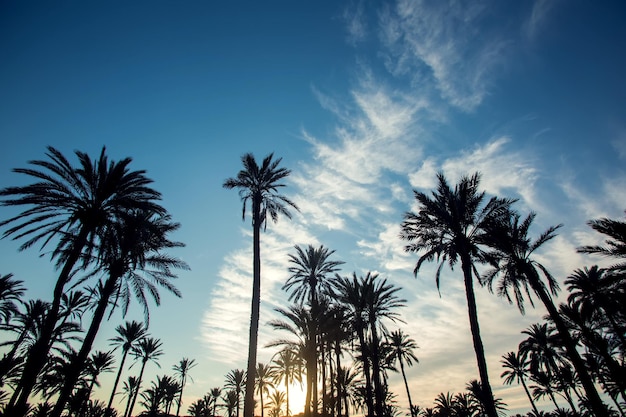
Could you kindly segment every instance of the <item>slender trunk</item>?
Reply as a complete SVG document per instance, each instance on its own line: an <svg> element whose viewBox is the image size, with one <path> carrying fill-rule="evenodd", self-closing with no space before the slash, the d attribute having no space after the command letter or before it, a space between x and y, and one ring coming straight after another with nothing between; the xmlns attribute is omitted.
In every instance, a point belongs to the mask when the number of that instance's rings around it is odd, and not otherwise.
<svg viewBox="0 0 626 417"><path fill-rule="evenodd" d="M111 394L107 407L107 414L109 413L112 408L112 404L114 400L114 398L116 394L116 390L120 379L128 352L128 349L124 349L122 359L116 377Z"/></svg>
<svg viewBox="0 0 626 417"><path fill-rule="evenodd" d="M341 344L340 340L336 340L335 343L336 368L336 380L337 402L337 416L342 417L342 396L343 398L342 385L340 380L341 364L341 359L340 361L341 353Z"/></svg>
<svg viewBox="0 0 626 417"><path fill-rule="evenodd" d="M48 360L49 353L52 343L56 322L58 321L61 301L65 286L69 281L71 272L79 258L87 239L89 233L87 229L83 227L79 233L74 247L65 263L56 283L53 294L53 301L48 311L39 337L30 350L19 381L11 399L4 412L6 416L22 417L26 415L27 411L27 402L36 382L37 377Z"/></svg>
<svg viewBox="0 0 626 417"><path fill-rule="evenodd" d="M182 403L182 398L185 382L186 384L186 379L184 375L181 378L181 387L179 395L179 399L177 407L176 417L179 417L180 408Z"/></svg>
<svg viewBox="0 0 626 417"><path fill-rule="evenodd" d="M309 340L306 349L306 371L307 388L304 413L306 417L310 417L312 413L313 406L312 401L315 383L313 379L315 364L317 359L314 350L314 343Z"/></svg>
<svg viewBox="0 0 626 417"><path fill-rule="evenodd" d="M550 390L548 393L551 399L555 406L557 411L561 410L561 409L557 402L553 392Z"/></svg>
<svg viewBox="0 0 626 417"><path fill-rule="evenodd" d="M403 365L402 357L398 354L398 358L406 390L410 409L410 413L412 417L417 417L415 416L414 415L414 411L412 401L408 384L405 372L404 363Z"/></svg>
<svg viewBox="0 0 626 417"><path fill-rule="evenodd" d="M52 417L60 417L63 410L73 390L91 350L94 341L107 308L110 297L114 292L116 283L121 274L115 274L106 281L101 296L93 316L90 326L77 356L74 358L64 379L64 383L56 403L50 415Z"/></svg>
<svg viewBox="0 0 626 417"><path fill-rule="evenodd" d="M380 368L379 347L375 316L375 312L371 311L369 312L370 320L370 327L372 339L371 342L371 354L374 389L375 401L375 412L377 416L384 416L384 398L383 389L380 377L381 372Z"/></svg>
<svg viewBox="0 0 626 417"><path fill-rule="evenodd" d="M320 350L321 367L322 373L321 378L322 400L322 415L326 415L327 410L327 406L326 373L326 366L324 366L324 359L326 354L325 343L321 339L323 339L323 335L320 335L320 343L319 342Z"/></svg>
<svg viewBox="0 0 626 417"><path fill-rule="evenodd" d="M142 366L138 377L137 384L130 406L128 409L128 414L124 417L130 417L132 416L132 412L139 393L142 381L144 370L147 362L147 358L145 358L142 362Z"/></svg>
<svg viewBox="0 0 626 417"><path fill-rule="evenodd" d="M244 417L254 417L254 391L256 368L259 319L260 311L261 273L260 246L261 212L261 196L256 194L253 198L253 286L251 305L251 314L249 336L249 343L246 387L244 401Z"/></svg>
<svg viewBox="0 0 626 417"><path fill-rule="evenodd" d="M489 381L488 372L483 344L481 339L478 318L477 309L473 285L473 280L471 268L471 263L468 256L462 256L461 260L464 278L470 325L473 343L478 365L482 388L484 395L485 405L486 411L489 417L498 417L492 390Z"/></svg>
<svg viewBox="0 0 626 417"><path fill-rule="evenodd" d="M132 400L134 397L135 390L132 389L132 387L131 387L131 391L129 392L129 396L127 400L127 402L124 413L122 417L127 417L125 416L130 415L129 412L130 407Z"/></svg>
<svg viewBox="0 0 626 417"><path fill-rule="evenodd" d="M286 417L289 417L290 415L289 404L289 375L287 371L285 374L285 378L286 396Z"/></svg>
<svg viewBox="0 0 626 417"><path fill-rule="evenodd" d="M534 402L526 384L523 378L520 378L520 381L523 387L525 392L528 397L535 414L535 415L539 415L539 412Z"/></svg>
<svg viewBox="0 0 626 417"><path fill-rule="evenodd" d="M571 336L567 327L557 310L551 298L541 284L537 272L534 268L530 267L526 274L530 281L532 287L543 303L548 311L550 316L554 322L564 344L569 358L573 365L586 393L587 399L592 413L597 417L601 417L608 414L607 408L602 401L586 368L585 364L576 348L576 344Z"/></svg>
<svg viewBox="0 0 626 417"><path fill-rule="evenodd" d="M264 407L263 396L263 392L262 388L260 394L261 412L261 417L264 417Z"/></svg>
<svg viewBox="0 0 626 417"><path fill-rule="evenodd" d="M370 417L374 416L374 409L370 370L369 361L369 355L367 346L364 335L363 328L363 324L359 322L355 323L361 347L361 352L363 364L363 372L365 376L366 382L366 399L367 412L366 416Z"/></svg>
<svg viewBox="0 0 626 417"><path fill-rule="evenodd" d="M313 274L310 278L310 283L312 320L311 333L310 337L313 344L313 350L311 353L313 358L311 370L312 373L311 378L312 383L311 388L312 401L311 406L312 415L315 417L318 415L318 367L317 362L318 330L320 313L319 305L317 301L316 286L317 281Z"/></svg>

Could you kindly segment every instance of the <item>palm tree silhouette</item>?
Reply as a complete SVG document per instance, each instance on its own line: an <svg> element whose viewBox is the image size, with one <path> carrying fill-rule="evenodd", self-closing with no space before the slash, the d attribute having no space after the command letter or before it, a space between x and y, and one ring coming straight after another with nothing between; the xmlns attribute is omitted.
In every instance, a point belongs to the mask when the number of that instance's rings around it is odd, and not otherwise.
<svg viewBox="0 0 626 417"><path fill-rule="evenodd" d="M128 321L123 325L118 325L115 330L119 334L110 340L115 347L121 346L122 350L122 357L116 377L113 386L107 407L108 411L112 408L112 404L116 393L117 386L119 382L127 356L130 350L139 343L139 342L146 334L146 330L143 325L143 324L137 321Z"/></svg>
<svg viewBox="0 0 626 417"><path fill-rule="evenodd" d="M479 246L485 225L506 214L513 200L493 197L484 205L485 193L479 191L480 178L479 174L461 178L460 182L452 190L443 173L438 173L438 188L432 192L432 198L423 192L413 191L419 207L418 213L409 212L405 214L400 237L409 242L405 247L405 251L421 253L413 273L417 274L423 262L436 260L441 261L436 273L436 283L439 290L441 269L446 261L452 269L460 261L464 279L471 333L482 385L488 398L487 413L489 417L497 417L497 412L489 379L484 349L480 333L477 309L473 285L473 276L479 277L474 264L482 260L482 252Z"/></svg>
<svg viewBox="0 0 626 417"><path fill-rule="evenodd" d="M279 351L273 358L273 373L275 380L274 382L279 383L283 380L286 388L285 397L286 407L285 414L286 417L290 417L289 398L289 385L297 380L301 382L302 376L302 359L293 349L288 346Z"/></svg>
<svg viewBox="0 0 626 417"><path fill-rule="evenodd" d="M129 376L127 380L128 381L124 381L122 391L123 395L127 397L126 405L123 416L124 417L128 416L131 403L136 393L139 388L139 381L137 377L133 376ZM107 411L111 409L111 407L107 407Z"/></svg>
<svg viewBox="0 0 626 417"><path fill-rule="evenodd" d="M583 246L578 248L578 252L601 255L606 257L615 258L621 261L621 262L611 267L611 270L623 272L626 268L626 262L623 261L626 256L626 222L622 221L604 218L588 221L588 225L598 232L607 235L606 246L594 245Z"/></svg>
<svg viewBox="0 0 626 417"><path fill-rule="evenodd" d="M226 376L225 387L234 392L236 396L236 416L239 417L240 405L240 400L242 391L247 387L247 376L244 370L240 369L231 370Z"/></svg>
<svg viewBox="0 0 626 417"><path fill-rule="evenodd" d="M242 216L244 220L248 203L252 204L253 248L253 285L251 307L251 316L247 370L248 375L254 375L257 362L258 326L260 310L261 271L260 250L260 232L262 224L266 228L268 215L276 223L279 213L291 219L288 207L292 207L297 210L297 206L285 196L278 194L278 190L285 186L281 181L287 177L291 171L285 168L278 168L282 158L272 161L273 153L266 156L259 167L252 153L247 153L241 157L243 168L236 177L225 180L223 187L229 189L237 188L243 204ZM254 378L249 378L246 387L244 405L244 417L254 417Z"/></svg>
<svg viewBox="0 0 626 417"><path fill-rule="evenodd" d="M547 242L556 236L556 231L561 225L550 227L545 231L534 241L527 235L535 216L534 212L530 214L521 222L519 213L512 212L507 216L503 216L487 224L483 242L492 249L486 256L493 268L482 277L481 282L486 283L492 293L494 283L498 278L497 293L512 302L509 291L513 291L518 308L523 314L524 292L530 300L529 286L542 302L546 308L559 333L561 340L586 392L591 408L596 415L605 415L607 411L605 406L599 396L592 379L577 349L576 344L550 296L558 294L558 285L547 269L533 258L534 252ZM547 284L541 280L540 270Z"/></svg>
<svg viewBox="0 0 626 417"><path fill-rule="evenodd" d="M0 325L7 324L12 316L18 311L15 303L20 301L25 291L25 287L23 285L23 281L14 279L13 274L1 275L0 273Z"/></svg>
<svg viewBox="0 0 626 417"><path fill-rule="evenodd" d="M132 349L132 353L137 359L141 359L141 366L139 374L137 378L137 386L135 391L127 413L125 417L129 417L132 416L132 412L140 390L145 367L148 361L154 361L159 366L157 359L164 353L161 349L162 343L159 339L151 337L145 337L134 347Z"/></svg>
<svg viewBox="0 0 626 417"><path fill-rule="evenodd" d="M216 416L217 401L220 397L222 390L220 387L213 387L209 392L210 401L213 403L213 409L212 416ZM207 406L208 408L208 404L207 402Z"/></svg>
<svg viewBox="0 0 626 417"><path fill-rule="evenodd" d="M401 329L390 332L387 343L392 349L389 358L392 361L398 361L403 378L408 399L411 416L415 417L413 405L407 380L404 366L405 362L409 366L413 366L413 362L418 363L418 358L415 356L414 351L418 346L414 339L408 337Z"/></svg>
<svg viewBox="0 0 626 417"><path fill-rule="evenodd" d="M289 254L289 261L291 265L288 270L292 274L282 288L287 291L292 290L289 299L299 303L309 302L311 308L316 314L319 307L318 299L320 291L325 289L328 293L329 284L326 279L328 275L338 270L338 266L345 262L339 261L333 261L328 258L336 252L321 245L318 249L310 245L304 250L296 244L296 255ZM311 386L313 410L313 415L317 416L318 393L317 384L318 378L317 359L306 373ZM318 342L317 326L312 326L311 340Z"/></svg>
<svg viewBox="0 0 626 417"><path fill-rule="evenodd" d="M368 416L373 416L375 411L374 407L370 366L369 355L369 346L366 340L365 335L367 324L367 301L364 291L363 282L370 279L369 271L367 276L358 278L355 272L351 277L341 277L338 274L333 282L333 297L339 302L343 304L347 307L347 317L358 338L363 369L363 373L365 377L365 400Z"/></svg>
<svg viewBox="0 0 626 417"><path fill-rule="evenodd" d="M192 378L188 375L190 370L197 365L194 359L183 358L177 365L174 365L173 369L180 378L180 390L177 408L176 416L179 416L180 409L182 402L183 389L184 389L187 379L188 378Z"/></svg>
<svg viewBox="0 0 626 417"><path fill-rule="evenodd" d="M509 352L504 355L501 362L503 367L505 370L501 375L504 379L504 384L509 385L516 381L522 384L525 392L528 397L534 412L537 414L538 410L529 391L525 380L528 376L528 365L524 359L517 352Z"/></svg>
<svg viewBox="0 0 626 417"><path fill-rule="evenodd" d="M274 388L272 381L274 379L273 370L270 366L262 363L258 363L256 370L256 379L255 383L256 387L256 391L260 396L261 413L261 417L264 417L264 394L269 393L269 388Z"/></svg>
<svg viewBox="0 0 626 417"><path fill-rule="evenodd" d="M169 280L177 277L171 270L175 268L189 269L187 264L162 252L167 249L183 246L183 244L170 241L166 236L179 228L179 223L171 223L169 215L162 216L144 211L135 211L122 216L120 220L105 230L98 256L100 268L109 275L100 288L100 296L89 327L80 349L67 374L51 417L60 417L65 403L69 398L84 362L88 356L105 314L116 291L122 291L124 281L135 289L134 293L145 307L146 303L143 288L148 288L157 305L161 302L156 285L163 287L177 296L182 296ZM111 308L115 308L115 302Z"/></svg>
<svg viewBox="0 0 626 417"><path fill-rule="evenodd" d="M39 338L28 355L18 386L6 409L5 413L18 417L25 416L27 401L38 375L46 362L65 287L71 280L75 267L84 268L91 259L91 253L96 250L99 232L122 213L137 209L145 209L162 214L166 211L156 203L162 196L149 186L152 181L145 176L145 171L129 171L130 157L117 162L109 160L103 147L99 159L92 161L86 153L75 151L79 161L79 167L72 166L62 153L53 147L47 147L49 160L37 160L29 162L34 168L18 168L13 171L34 178L36 182L25 186L10 187L0 190L1 206L27 206L21 213L0 223L0 227L14 224L3 233L3 237L26 240L19 248L23 250L38 242L43 242L42 249L52 241L58 242L52 253L60 272L54 289L52 302Z"/></svg>
<svg viewBox="0 0 626 417"><path fill-rule="evenodd" d="M114 358L112 352L95 351L90 356L87 362L86 371L87 375L91 377L91 380L88 387L85 400L88 401L93 390L94 385L99 387L98 376L104 372L109 372L113 370Z"/></svg>

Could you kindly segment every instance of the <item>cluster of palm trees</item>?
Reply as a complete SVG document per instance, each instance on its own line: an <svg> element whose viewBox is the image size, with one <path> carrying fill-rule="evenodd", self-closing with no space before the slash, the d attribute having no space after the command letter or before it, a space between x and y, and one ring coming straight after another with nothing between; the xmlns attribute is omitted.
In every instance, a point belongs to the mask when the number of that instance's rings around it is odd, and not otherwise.
<svg viewBox="0 0 626 417"><path fill-rule="evenodd" d="M417 254L416 276L425 262L438 261L434 279L438 288L443 267L460 265L466 294L469 320L479 379L469 382L466 393L440 395L431 409L413 405L404 367L416 364L416 342L399 329L388 330L389 323L402 323L398 310L406 303L398 294L401 289L374 273L340 275L341 261L332 259L334 251L322 245L295 246L295 252L288 255L290 277L283 286L293 304L277 310L281 317L268 324L286 335L268 345L280 348L268 366L257 362L261 277L260 237L270 218L275 223L281 214L289 219L296 204L279 193L289 173L271 153L258 165L252 154L242 156L243 170L223 183L225 188L237 188L243 203L243 219L250 204L253 230L253 279L247 368L228 373L224 389L216 388L190 406L188 412L199 416L215 415L220 399L229 417L239 417L243 395L243 417L254 417L255 393L260 395L261 414L268 407L271 417L290 416L289 388L295 381L306 384L305 416L348 416L353 409L369 416L392 416L399 413L395 394L389 391L390 370L402 373L411 416L501 416L504 404L493 396L480 330L474 282L523 309L534 294L548 311L544 322L528 328L517 352L508 352L503 358L505 384L520 381L530 399L533 416L548 415L536 408L534 401L547 396L557 408L552 415L625 416L626 284L626 223L609 219L592 220L589 226L606 236L606 246L584 246L578 251L616 258L618 263L608 268L593 267L576 270L565 282L569 293L566 304L556 305L557 281L533 254L554 237L560 226L551 227L533 239L529 235L535 213L523 217L513 208L515 200L496 197L487 199L477 174L462 178L453 188L441 173L432 194L415 191L417 211L405 213L400 238L406 242L405 251ZM143 171L129 170L130 158L110 162L104 148L96 160L79 151L75 167L57 150L49 146L46 160L30 161L31 167L13 170L35 181L28 185L0 189L0 205L23 210L1 223L3 236L21 241L21 251L37 244L48 251L59 272L51 301L23 300L25 286L10 274L0 276L0 329L10 335L0 365L0 406L4 415L116 415L112 408L128 353L141 364L140 372L122 383L127 402L123 416L130 417L137 399L149 415L180 413L183 390L195 361L184 358L174 369L175 376L161 375L141 392L144 367L162 354L160 341L147 335L145 326L134 321L118 327L112 346L121 348L121 360L107 406L89 400L100 373L113 371L113 352L91 351L102 320L120 306L124 315L133 297L144 307L146 328L149 318L146 292L159 304L159 286L180 297L173 283L174 270L188 268L185 263L165 252L183 245L168 238L179 226L159 203L161 197ZM31 408L32 395L57 399L53 406L44 401ZM598 386L613 405L611 409L601 398ZM558 394L568 403L566 407L555 399ZM276 388L284 383L285 393Z"/></svg>
<svg viewBox="0 0 626 417"><path fill-rule="evenodd" d="M168 254L168 250L184 245L167 237L180 227L159 203L162 195L151 187L152 182L143 170L130 170L131 157L116 161L108 159L105 148L94 161L84 152L75 152L79 164L74 165L57 149L48 146L47 159L30 161L30 167L14 169L16 173L27 176L33 183L0 190L1 206L23 210L0 223L4 229L2 237L22 241L20 251L37 244L49 253L59 272L50 303L40 300L22 301L24 284L9 274L1 278L1 329L15 336L4 343L10 350L2 356L0 403L5 415L20 417L28 415L31 396L39 393L46 399L56 394L56 400L50 411L45 404L38 407L52 417L58 417L65 412L77 414L97 381L97 375L112 366L106 353L92 351L93 343L104 318L120 306L125 315L132 298L136 298L144 309L146 324L149 319L147 296L160 305L159 287L179 297L180 293L173 283L176 269L188 269L186 263Z"/></svg>
<svg viewBox="0 0 626 417"><path fill-rule="evenodd" d="M559 288L556 279L533 256L535 251L554 237L559 226L550 227L533 240L528 234L536 214L531 214L524 218L513 209L514 200L494 197L485 202L485 193L479 190L480 176L463 177L454 188L449 185L443 174L438 174L438 187L429 195L415 190L418 212L405 214L401 237L409 242L405 249L420 254L415 270L416 275L424 261L440 260L435 279L439 287L442 266L447 262L451 268L460 262L465 285L472 338L479 368L481 396L486 406L483 415L498 417L498 403L491 390L480 332L473 286L474 280L511 302L515 301L523 315L525 299L535 294L547 309L546 323L533 326L524 332L530 337L522 342L518 353L510 352L504 356L505 382L522 381L528 375L534 383L532 397L524 383L529 399L550 396L556 407L555 415L583 415L606 416L617 413L624 416L624 332L626 327L625 292L626 223L609 219L591 220L590 226L607 237L606 246L586 246L578 249L584 253L599 254L616 258L621 262L607 269L595 267L578 270L565 281L569 291L568 303L557 307L553 299ZM617 410L610 410L598 394L597 385L612 399ZM554 392L562 393L571 409L565 410L555 402ZM480 274L477 265L487 265L487 270ZM541 415L533 403L532 415Z"/></svg>

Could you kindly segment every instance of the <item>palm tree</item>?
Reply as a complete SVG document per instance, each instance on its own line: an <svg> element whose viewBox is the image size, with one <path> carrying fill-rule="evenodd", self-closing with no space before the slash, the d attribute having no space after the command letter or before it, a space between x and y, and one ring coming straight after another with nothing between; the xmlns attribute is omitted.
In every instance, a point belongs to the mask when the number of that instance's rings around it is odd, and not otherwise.
<svg viewBox="0 0 626 417"><path fill-rule="evenodd" d="M181 226L177 223L170 223L170 215L156 216L152 212L136 211L124 216L110 228L106 230L106 236L101 238L102 246L99 250L100 264L108 276L101 287L100 296L89 327L80 350L66 376L64 385L59 394L52 417L60 417L65 403L70 396L84 362L87 358L106 312L116 291L122 291L124 281L132 287L141 303L146 306L144 288L148 287L150 294L159 306L160 302L157 285L165 288L180 298L180 293L169 280L176 278L172 268L188 269L188 264L161 252L167 249L184 246L184 244L168 240L167 234L175 231ZM116 307L114 302L112 308Z"/></svg>
<svg viewBox="0 0 626 417"><path fill-rule="evenodd" d="M584 246L577 249L580 253L598 254L607 257L616 258L622 262L615 265L610 269L617 271L623 271L626 267L626 262L623 261L626 256L626 222L605 218L588 221L588 225L598 232L607 236L608 238L605 242L607 246L593 245Z"/></svg>
<svg viewBox="0 0 626 417"><path fill-rule="evenodd" d="M385 408L385 398L383 385L381 381L381 354L379 350L380 342L378 335L378 329L379 323L383 318L387 318L393 321L399 320L398 313L393 309L404 306L406 300L398 298L396 293L402 289L387 283L387 279L378 280L378 274L374 274L368 273L365 278L361 280L362 294L365 298L366 306L366 314L369 325L370 338L371 340L369 352L372 365L372 370L376 403L375 407L377 415L383 415Z"/></svg>
<svg viewBox="0 0 626 417"><path fill-rule="evenodd" d="M212 416L216 416L217 401L220 397L222 390L220 387L214 387L209 391L209 395L210 399L213 404L213 409Z"/></svg>
<svg viewBox="0 0 626 417"><path fill-rule="evenodd" d="M291 219L288 207L292 207L297 210L297 206L285 196L278 194L278 190L285 185L281 181L289 175L291 171L285 168L278 168L282 158L272 161L273 153L263 159L260 167L251 153L247 153L241 157L244 169L240 170L236 178L228 178L223 185L227 189L237 188L243 204L243 217L245 221L246 208L249 201L252 206L253 245L253 286L251 306L251 317L247 371L248 375L254 375L256 364L259 314L260 310L261 269L260 254L260 231L263 224L266 228L268 215L276 223L279 213ZM248 378L244 406L244 417L254 417L254 378Z"/></svg>
<svg viewBox="0 0 626 417"><path fill-rule="evenodd" d="M224 402L224 406L227 411L228 417L235 417L236 413L235 414L235 409L239 410L239 395L233 390L229 390L221 397Z"/></svg>
<svg viewBox="0 0 626 417"><path fill-rule="evenodd" d="M270 417L280 417L283 406L286 401L286 396L284 391L275 390L269 395L270 401L268 405L270 408Z"/></svg>
<svg viewBox="0 0 626 417"><path fill-rule="evenodd" d="M98 379L97 381L99 375L105 372L109 372L113 370L113 365L115 361L112 352L95 351L91 355L88 362L87 367L87 373L91 378L90 384L88 390L88 394L87 398L89 398L94 386L99 386Z"/></svg>
<svg viewBox="0 0 626 417"><path fill-rule="evenodd" d="M154 361L158 365L157 359L164 353L161 349L162 343L159 339L151 337L146 337L141 339L137 346L132 349L132 353L137 359L141 359L141 366L139 374L137 378L137 386L128 410L127 417L132 416L132 412L140 389L145 368L148 361Z"/></svg>
<svg viewBox="0 0 626 417"><path fill-rule="evenodd" d="M173 369L180 378L180 390L177 408L176 416L179 416L180 409L182 401L183 390L185 386L187 378L191 378L189 375L190 368L191 369L197 365L194 359L183 358L177 365L174 365Z"/></svg>
<svg viewBox="0 0 626 417"><path fill-rule="evenodd" d="M398 329L390 333L389 337L387 342L392 349L389 360L398 361L403 378L408 398L411 415L412 417L416 417L413 413L413 406L404 366L405 362L409 366L413 366L413 362L417 363L419 362L413 351L418 348L418 346L414 339L408 337L402 330Z"/></svg>
<svg viewBox="0 0 626 417"><path fill-rule="evenodd" d="M129 376L127 381L123 382L123 387L122 389L123 395L127 397L126 407L123 416L124 417L128 416L131 403L136 393L139 388L139 379L133 376ZM112 413L113 411L111 407L107 407L107 413Z"/></svg>
<svg viewBox="0 0 626 417"><path fill-rule="evenodd" d="M416 275L424 261L441 260L436 273L436 283L439 288L441 270L446 261L452 269L460 260L464 279L472 339L478 365L481 382L486 394L490 398L487 410L488 417L498 417L489 379L483 344L480 335L477 309L473 285L473 276L479 277L474 264L482 260L482 252L479 246L485 225L508 213L512 200L493 197L484 205L485 193L479 191L480 178L479 174L461 178L460 182L452 189L443 174L438 173L438 188L432 194L432 198L423 192L413 191L419 207L418 213L407 212L402 223L401 238L410 242L404 249L409 252L416 252L421 254L414 270Z"/></svg>
<svg viewBox="0 0 626 417"><path fill-rule="evenodd" d="M520 356L519 352L509 352L503 356L502 365L505 370L501 375L504 379L504 384L509 385L516 381L522 384L525 392L528 397L534 412L538 414L538 410L534 402L526 384L525 379L528 375L528 365L524 359Z"/></svg>
<svg viewBox="0 0 626 417"><path fill-rule="evenodd" d="M317 404L312 404L312 391L315 384L311 379L313 364L317 360L316 343L312 338L312 327L317 326L318 322L311 309L299 304L295 304L286 309L274 309L289 321L279 320L271 320L268 325L277 330L284 330L297 337L297 341L282 339L268 343L268 347L282 346L292 351L298 353L305 363L307 378L307 386L304 413L308 417L311 413L311 408L317 407Z"/></svg>
<svg viewBox="0 0 626 417"><path fill-rule="evenodd" d="M533 253L544 244L556 236L555 232L560 226L551 226L534 241L528 236L528 232L535 217L535 213L530 213L522 222L518 213L510 212L508 216L503 216L488 223L485 229L487 233L481 238L492 250L486 255L494 269L483 275L482 282L487 284L489 289L493 292L493 283L499 278L497 289L498 295L506 297L512 303L509 291L513 290L518 308L523 313L524 292L530 298L529 285L548 310L550 318L554 323L569 357L579 376L588 398L592 410L597 416L606 414L606 407L600 398L594 384L580 355L576 348L576 344L550 296L550 292L556 296L558 292L558 285L547 269L533 258ZM540 270L547 284L541 280Z"/></svg>
<svg viewBox="0 0 626 417"><path fill-rule="evenodd" d="M226 375L225 388L228 388L236 394L236 413L237 417L239 417L240 403L240 399L242 391L247 388L247 379L245 371L241 369L233 369Z"/></svg>
<svg viewBox="0 0 626 417"><path fill-rule="evenodd" d="M374 415L374 408L370 366L369 344L366 340L365 335L367 328L367 299L364 293L364 289L363 282L368 281L370 277L369 271L367 276L358 278L355 272L351 277L342 277L338 275L333 283L334 298L347 307L347 317L352 326L353 330L357 334L365 379L365 394L364 396L367 408L367 415L370 416Z"/></svg>
<svg viewBox="0 0 626 417"><path fill-rule="evenodd" d="M1 206L27 206L21 213L0 223L0 228L12 224L3 234L3 238L11 235L14 240L27 239L18 249L23 250L38 242L42 242L42 249L52 241L58 242L51 255L60 271L53 293L53 300L40 336L28 355L18 386L6 410L7 414L21 417L25 415L27 401L38 375L46 362L65 287L72 279L76 267L85 268L92 258L90 254L96 249L99 232L116 219L121 213L137 209L144 209L164 215L165 210L155 202L161 199L161 194L149 187L151 180L145 176L145 171L130 171L128 167L133 159L127 158L117 162L109 160L103 147L99 159L92 161L86 153L75 151L80 166L74 167L61 152L52 147L48 147L48 160L37 160L29 162L34 168L16 168L14 172L27 175L37 181L29 185L4 188L0 192Z"/></svg>
<svg viewBox="0 0 626 417"><path fill-rule="evenodd" d="M302 382L302 358L291 348L285 347L276 354L273 360L273 373L275 380L274 382L280 383L283 379L286 391L285 399L286 405L285 416L289 417L290 413L289 402L289 388L290 384L296 381Z"/></svg>
<svg viewBox="0 0 626 417"><path fill-rule="evenodd" d="M123 325L118 325L115 329L118 335L111 339L112 344L116 347L121 346L122 350L122 358L113 386L108 404L106 409L111 409L114 398L116 394L116 390L120 379L128 352L146 335L146 330L143 325L143 324L137 321L128 321Z"/></svg>
<svg viewBox="0 0 626 417"><path fill-rule="evenodd" d="M269 393L269 388L274 388L272 381L274 379L273 370L270 366L262 363L258 363L256 370L256 391L260 396L261 413L261 417L264 417L264 404L263 397L265 393Z"/></svg>
<svg viewBox="0 0 626 417"><path fill-rule="evenodd" d="M309 244L305 251L300 246L295 245L296 255L289 254L289 261L292 266L289 267L290 277L282 288L288 291L293 289L288 300L303 303L306 299L313 310L317 310L318 306L318 294L321 288L329 289L326 278L329 274L338 271L338 266L345 262L339 261L332 261L328 258L333 255L335 251L325 248L322 244L318 249ZM314 405L318 403L317 395L317 361L313 361L308 377L313 384L312 391L313 396L312 401ZM316 326L312 327L311 341L318 341ZM317 407L313 406L313 415L317 415Z"/></svg>
<svg viewBox="0 0 626 417"><path fill-rule="evenodd" d="M626 339L624 326L619 322L620 315L626 310L622 304L621 300L615 295L620 293L620 285L624 282L623 274L615 273L609 270L594 265L590 268L578 269L564 281L569 291L568 300L572 307L581 311L581 314L588 315L595 313L600 313L601 317L610 324L611 333L619 340L622 351L626 351Z"/></svg>

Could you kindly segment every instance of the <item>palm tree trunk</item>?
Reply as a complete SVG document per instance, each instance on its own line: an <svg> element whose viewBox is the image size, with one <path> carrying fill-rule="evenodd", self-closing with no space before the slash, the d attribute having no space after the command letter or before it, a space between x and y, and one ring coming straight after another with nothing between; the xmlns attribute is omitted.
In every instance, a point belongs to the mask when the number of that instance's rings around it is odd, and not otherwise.
<svg viewBox="0 0 626 417"><path fill-rule="evenodd" d="M405 372L405 370L403 362L401 356L398 356L398 358L403 378L407 394L410 409L410 413L412 417L417 417L415 416L414 415L414 411L412 401L408 384Z"/></svg>
<svg viewBox="0 0 626 417"><path fill-rule="evenodd" d="M123 369L127 355L128 351L127 349L124 349L122 359L116 377L112 390L110 398L107 407L107 416L108 414L112 408L112 404L114 400L115 394L116 396L116 391Z"/></svg>
<svg viewBox="0 0 626 417"><path fill-rule="evenodd" d="M523 378L520 378L520 381L524 389L526 394L528 397L535 414L535 415L539 415L539 412L537 408L525 382Z"/></svg>
<svg viewBox="0 0 626 417"><path fill-rule="evenodd" d="M289 404L289 375L287 371L285 374L285 378L286 396L286 417L289 417L290 415Z"/></svg>
<svg viewBox="0 0 626 417"><path fill-rule="evenodd" d="M147 361L148 360L143 360L142 362L142 366L138 377L137 386L133 396L132 401L128 410L128 414L123 417L131 417L133 409L139 393L141 386L144 371Z"/></svg>
<svg viewBox="0 0 626 417"><path fill-rule="evenodd" d="M182 397L185 383L185 381L186 383L184 375L181 379L181 387L179 395L179 399L177 407L176 417L179 417L180 408L182 403Z"/></svg>
<svg viewBox="0 0 626 417"><path fill-rule="evenodd" d="M5 415L9 415L17 417L22 417L26 415L27 411L27 401L34 387L37 377L46 363L51 346L55 327L58 317L60 309L61 301L66 283L70 281L70 274L79 258L88 236L88 230L83 227L80 231L73 249L66 261L56 283L53 294L53 301L44 321L40 336L34 344L29 353L26 362L22 371L22 375L18 384L9 403L5 409Z"/></svg>
<svg viewBox="0 0 626 417"><path fill-rule="evenodd" d="M462 256L461 260L464 278L470 325L473 343L478 365L481 383L485 398L485 404L486 411L489 417L498 417L494 399L489 379L483 344L480 335L480 331L475 296L473 286L473 280L471 268L471 263L468 256Z"/></svg>
<svg viewBox="0 0 626 417"><path fill-rule="evenodd" d="M116 274L109 277L105 284L99 301L95 311L89 328L78 354L74 359L71 364L68 371L65 375L64 383L56 403L50 415L52 417L60 417L78 379L91 350L94 341L107 308L110 297L114 292L117 279L122 274Z"/></svg>
<svg viewBox="0 0 626 417"><path fill-rule="evenodd" d="M256 366L259 319L260 313L261 272L260 249L261 208L262 195L253 195L253 202L253 288L251 304L251 314L249 336L249 344L247 372L246 388L244 402L244 417L254 417L254 391Z"/></svg>
<svg viewBox="0 0 626 417"><path fill-rule="evenodd" d="M548 311L550 316L554 322L564 344L569 358L573 365L586 393L591 410L596 417L604 416L608 414L608 410L600 397L581 357L576 348L576 344L572 338L566 325L557 310L551 298L547 293L541 284L536 270L530 267L527 273L532 287L543 303Z"/></svg>
<svg viewBox="0 0 626 417"><path fill-rule="evenodd" d="M341 348L340 341L336 339L335 344L336 368L336 380L337 402L337 417L342 417L342 406L341 404L343 395L342 394L342 388L340 378L341 362L340 358L341 354Z"/></svg>
<svg viewBox="0 0 626 417"><path fill-rule="evenodd" d="M363 331L363 325L360 323L356 323L357 331L361 347L361 352L363 363L363 372L365 376L366 382L366 398L367 412L366 416L370 417L374 416L374 408L372 391L371 380L370 368L369 363L369 357L368 350Z"/></svg>
<svg viewBox="0 0 626 417"><path fill-rule="evenodd" d="M377 333L375 317L374 313L370 311L370 316L371 344L371 354L375 400L375 411L377 416L384 416L384 397L382 385L380 377L381 371L380 371L379 344Z"/></svg>

